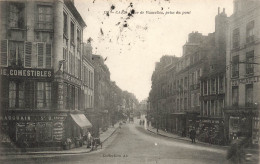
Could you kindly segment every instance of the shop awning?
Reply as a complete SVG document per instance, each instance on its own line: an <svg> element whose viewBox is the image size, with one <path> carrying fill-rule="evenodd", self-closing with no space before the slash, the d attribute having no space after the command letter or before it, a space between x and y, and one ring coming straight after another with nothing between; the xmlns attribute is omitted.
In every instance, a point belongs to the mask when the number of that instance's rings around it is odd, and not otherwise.
<svg viewBox="0 0 260 164"><path fill-rule="evenodd" d="M92 125L89 120L88 120L84 114L70 114L73 120L79 127L84 128L91 128L92 126Z"/></svg>

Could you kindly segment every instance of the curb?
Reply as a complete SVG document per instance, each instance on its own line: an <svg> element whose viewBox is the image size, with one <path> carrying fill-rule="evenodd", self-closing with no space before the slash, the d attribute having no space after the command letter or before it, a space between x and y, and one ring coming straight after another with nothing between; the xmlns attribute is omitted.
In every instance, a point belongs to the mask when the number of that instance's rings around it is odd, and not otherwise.
<svg viewBox="0 0 260 164"><path fill-rule="evenodd" d="M8 154L4 153L0 153L0 156L18 155L22 155L20 156L25 155L51 155L49 154L55 155L59 154L61 155L65 154L63 155L68 154L84 154L92 152L91 149L90 150L77 152L72 152L74 151L70 152L58 152L54 151L50 152L28 152L20 153L22 152L16 153L10 153ZM119 127L117 127L108 137L103 140L105 141L102 141L102 144L106 141L117 131Z"/></svg>
<svg viewBox="0 0 260 164"><path fill-rule="evenodd" d="M111 137L118 129L120 127L116 127L118 128L114 128L116 129L105 139L104 140L102 143L102 144L107 141L107 139Z"/></svg>
<svg viewBox="0 0 260 164"><path fill-rule="evenodd" d="M155 134L165 137L173 139L180 140L188 142L191 142L183 138L177 137L172 137L168 136L158 133L154 132L151 130L147 128L146 130L154 134ZM215 147L224 148L228 148L228 146L224 146L209 144L210 143L198 142L197 140L197 143L204 145Z"/></svg>

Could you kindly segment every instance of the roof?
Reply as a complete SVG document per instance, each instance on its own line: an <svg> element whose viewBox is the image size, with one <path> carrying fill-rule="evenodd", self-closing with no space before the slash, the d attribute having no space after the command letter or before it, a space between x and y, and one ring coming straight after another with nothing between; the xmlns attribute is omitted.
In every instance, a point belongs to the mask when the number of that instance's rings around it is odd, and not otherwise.
<svg viewBox="0 0 260 164"><path fill-rule="evenodd" d="M80 25L84 28L87 26L85 22L76 8L72 2L68 0L64 0L64 3L68 8L74 16L78 21Z"/></svg>

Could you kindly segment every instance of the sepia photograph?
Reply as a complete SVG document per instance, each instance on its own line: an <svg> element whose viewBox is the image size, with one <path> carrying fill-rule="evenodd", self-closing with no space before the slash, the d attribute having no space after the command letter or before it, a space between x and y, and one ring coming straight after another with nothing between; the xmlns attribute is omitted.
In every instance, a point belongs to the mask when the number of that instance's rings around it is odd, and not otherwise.
<svg viewBox="0 0 260 164"><path fill-rule="evenodd" d="M259 164L260 124L260 0L0 0L0 164L7 164L165 164Z"/></svg>

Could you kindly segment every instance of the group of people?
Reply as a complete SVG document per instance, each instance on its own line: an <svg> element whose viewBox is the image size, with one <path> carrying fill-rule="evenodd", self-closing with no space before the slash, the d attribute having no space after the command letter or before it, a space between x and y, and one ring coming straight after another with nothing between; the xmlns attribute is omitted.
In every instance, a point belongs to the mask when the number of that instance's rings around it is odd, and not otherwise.
<svg viewBox="0 0 260 164"><path fill-rule="evenodd" d="M85 139L87 146L87 148L91 148L91 150L97 149L97 146L100 145L102 149L102 141L101 143L100 138L94 138L88 130L86 137L85 135Z"/></svg>
<svg viewBox="0 0 260 164"><path fill-rule="evenodd" d="M142 125L146 124L145 123L145 120L140 120L139 124Z"/></svg>

